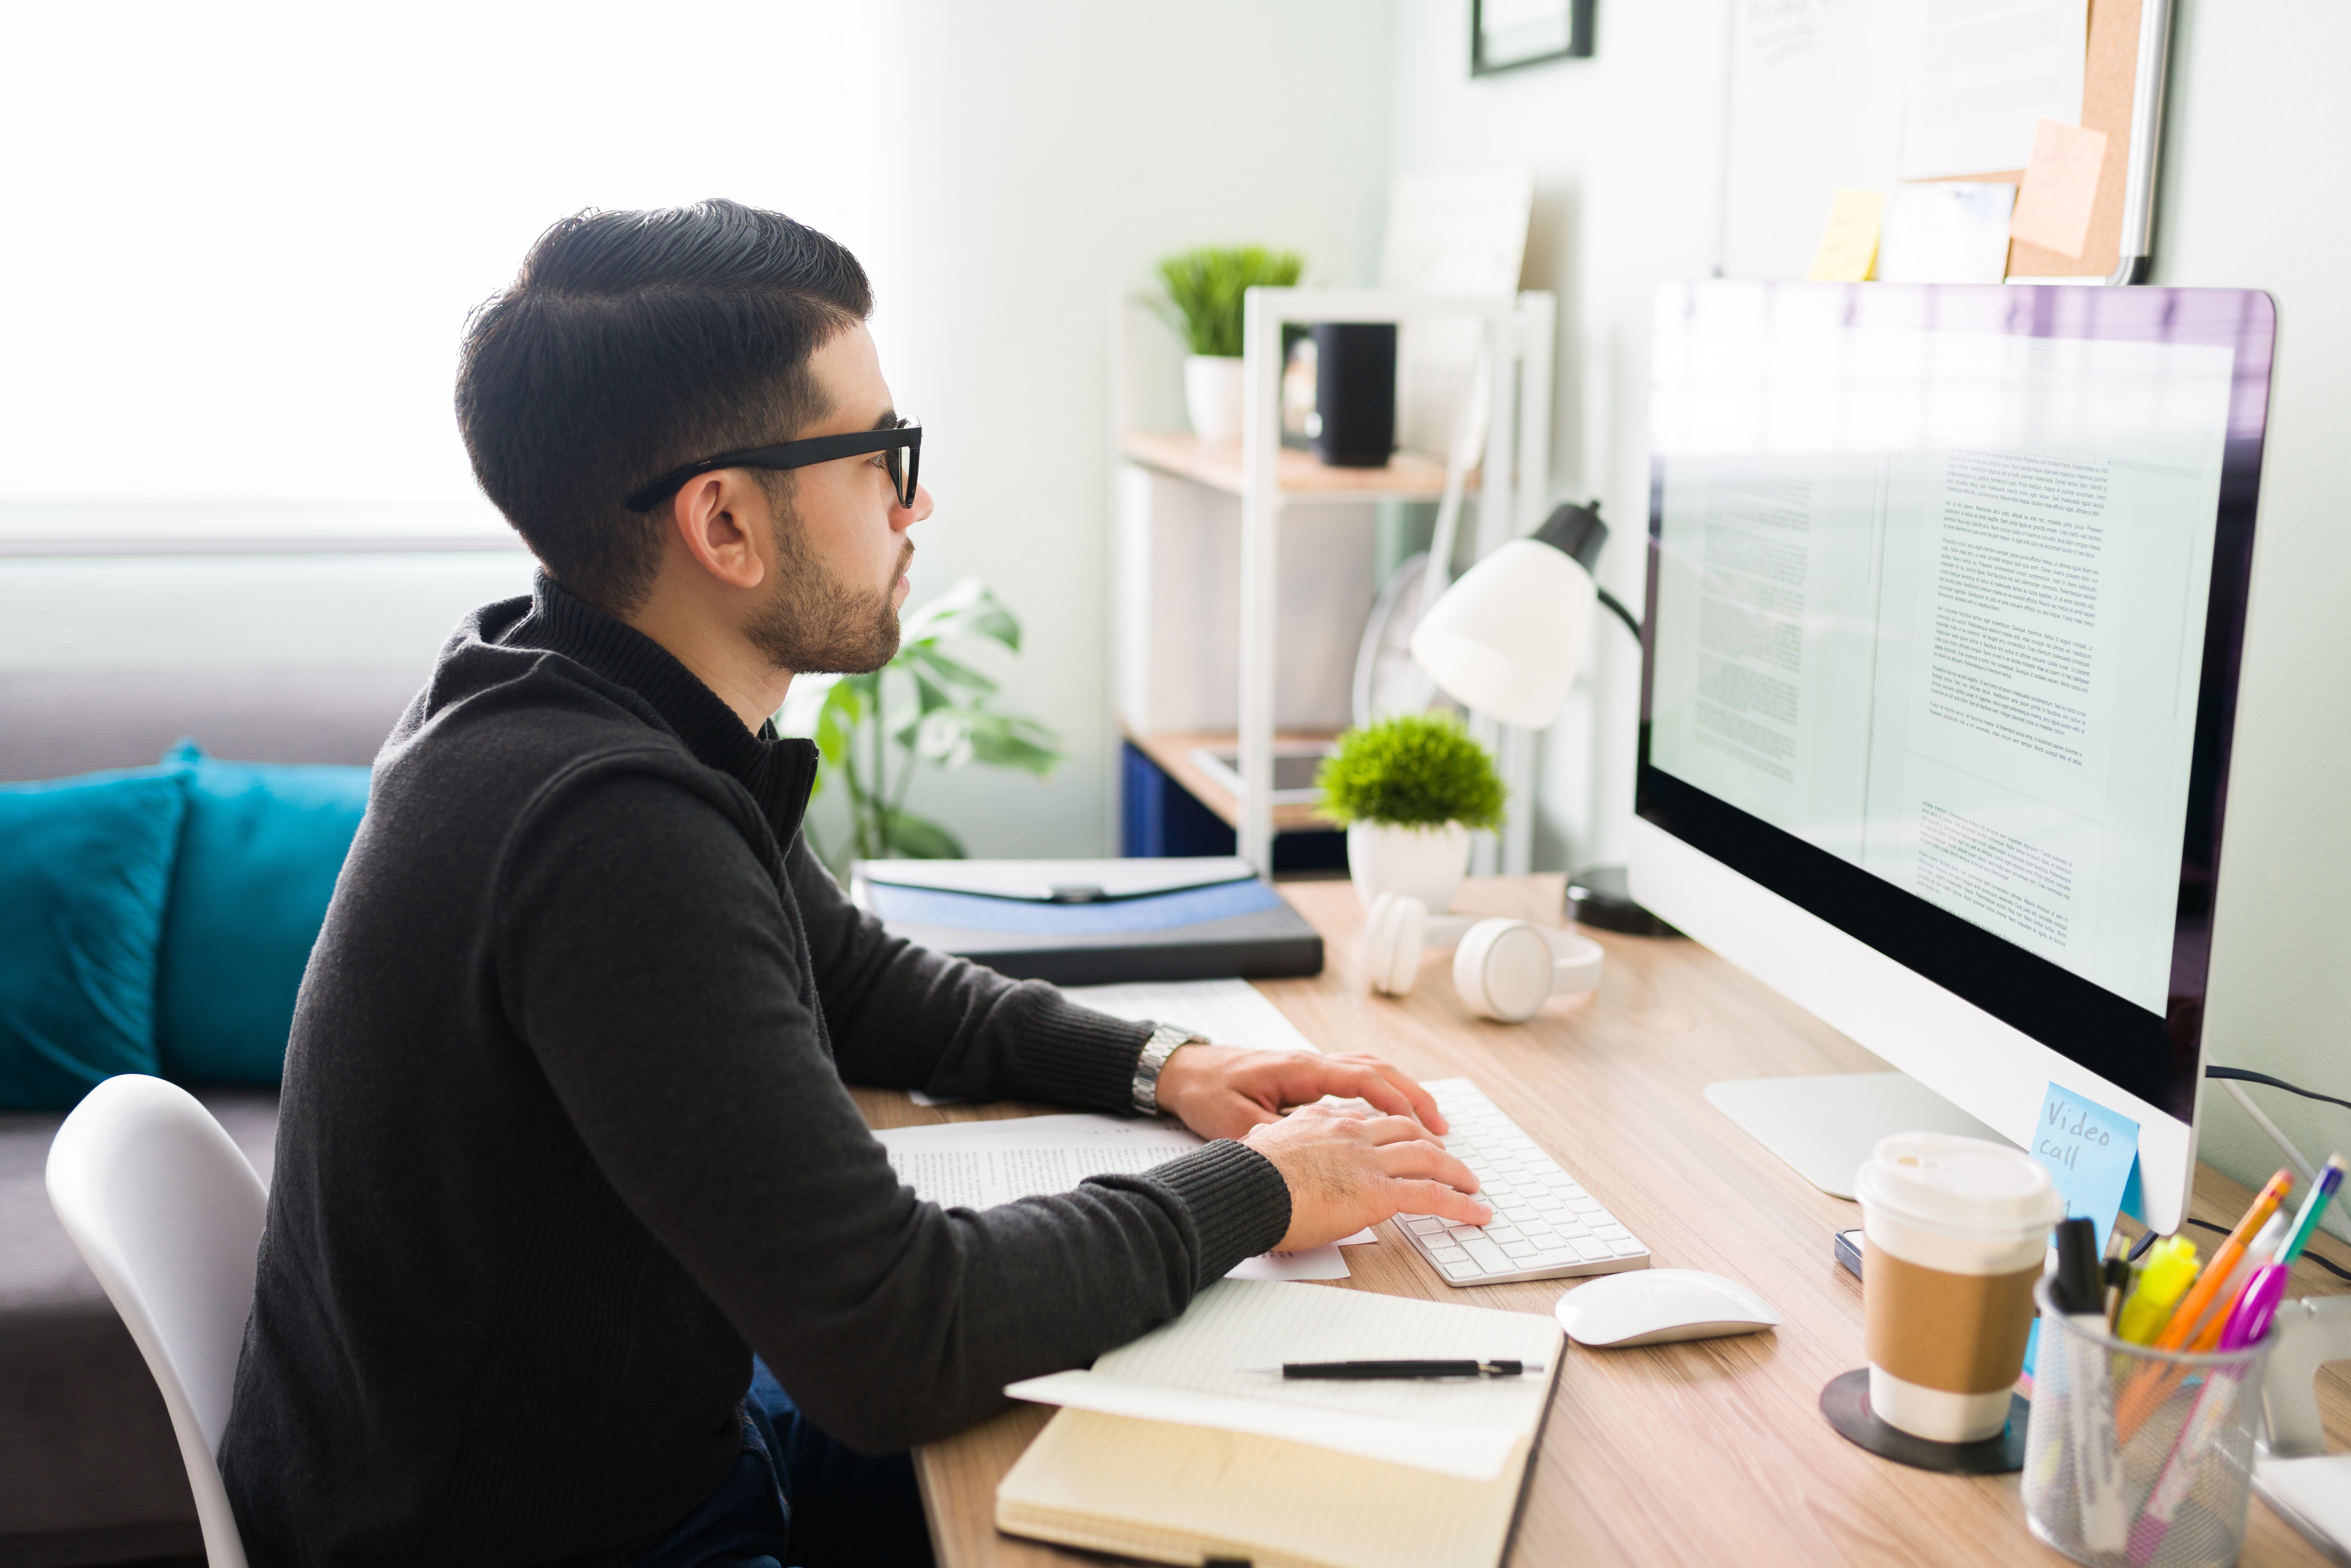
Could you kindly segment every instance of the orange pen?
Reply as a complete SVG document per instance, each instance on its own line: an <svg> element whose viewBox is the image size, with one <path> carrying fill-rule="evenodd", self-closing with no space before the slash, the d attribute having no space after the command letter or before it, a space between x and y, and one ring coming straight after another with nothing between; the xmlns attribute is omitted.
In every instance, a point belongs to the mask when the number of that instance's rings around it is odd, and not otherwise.
<svg viewBox="0 0 2351 1568"><path fill-rule="evenodd" d="M2154 1343L2158 1350L2177 1350L2188 1343L2207 1310L2213 1302L2246 1249L2289 1194L2294 1184L2290 1171L2280 1169L2270 1178L2238 1224L2212 1257L2202 1274Z"/></svg>
<svg viewBox="0 0 2351 1568"><path fill-rule="evenodd" d="M2187 1347L2207 1309L2213 1306L2248 1246L2292 1191L2293 1176L2282 1168L2270 1178L2157 1336L2153 1348L2172 1352ZM2144 1365L2124 1392L2116 1411L2117 1433L2122 1442L2128 1443L2180 1377L2176 1371ZM2215 1344L2227 1316L2226 1310L2214 1312L2208 1337ZM2198 1344L2195 1349L2210 1349L2210 1344Z"/></svg>

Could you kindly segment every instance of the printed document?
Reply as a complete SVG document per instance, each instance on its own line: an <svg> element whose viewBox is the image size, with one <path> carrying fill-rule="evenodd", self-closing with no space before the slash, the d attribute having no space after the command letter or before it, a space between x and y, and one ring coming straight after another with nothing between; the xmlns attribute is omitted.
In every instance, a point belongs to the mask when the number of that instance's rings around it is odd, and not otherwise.
<svg viewBox="0 0 2351 1568"><path fill-rule="evenodd" d="M2159 1014L2165 1008L2233 355L2217 346L1850 328L1825 315L1775 322L1750 365L1701 386L1661 376L1656 438L1663 479L1651 760L1655 766ZM1688 362L1672 340L1699 329L1660 316L1661 363ZM1719 340L1702 361L1720 370Z"/></svg>

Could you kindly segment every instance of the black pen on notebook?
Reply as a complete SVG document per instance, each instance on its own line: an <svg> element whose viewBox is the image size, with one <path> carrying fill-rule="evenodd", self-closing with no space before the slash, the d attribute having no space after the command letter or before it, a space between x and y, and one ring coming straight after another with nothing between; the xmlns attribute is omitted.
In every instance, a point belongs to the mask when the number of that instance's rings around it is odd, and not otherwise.
<svg viewBox="0 0 2351 1568"><path fill-rule="evenodd" d="M1354 1380L1362 1379L1504 1378L1544 1372L1544 1364L1507 1360L1486 1361L1455 1359L1447 1360L1357 1360L1283 1364L1279 1367L1243 1368L1247 1372L1272 1375L1277 1373L1285 1379Z"/></svg>

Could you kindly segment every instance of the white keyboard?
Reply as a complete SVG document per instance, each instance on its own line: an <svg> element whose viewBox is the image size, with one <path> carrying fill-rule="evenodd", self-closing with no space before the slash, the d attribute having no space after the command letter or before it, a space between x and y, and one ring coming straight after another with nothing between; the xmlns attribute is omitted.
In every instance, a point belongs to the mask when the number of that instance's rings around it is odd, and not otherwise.
<svg viewBox="0 0 2351 1568"><path fill-rule="evenodd" d="M1650 1251L1466 1078L1426 1082L1452 1131L1444 1136L1445 1147L1477 1175L1495 1218L1486 1228L1473 1228L1429 1216L1398 1216L1400 1229L1446 1281L1455 1287L1608 1273L1648 1267Z"/></svg>

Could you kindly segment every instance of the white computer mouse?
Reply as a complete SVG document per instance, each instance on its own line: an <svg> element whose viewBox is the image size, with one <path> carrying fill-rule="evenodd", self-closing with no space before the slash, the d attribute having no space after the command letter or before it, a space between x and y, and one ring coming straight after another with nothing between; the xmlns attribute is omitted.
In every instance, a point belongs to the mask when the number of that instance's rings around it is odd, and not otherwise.
<svg viewBox="0 0 2351 1568"><path fill-rule="evenodd" d="M1623 1347L1750 1333L1778 1325L1783 1319L1771 1304L1754 1291L1726 1278L1699 1270L1652 1269L1602 1276L1576 1286L1559 1300L1554 1313L1569 1337L1580 1344L1596 1347Z"/></svg>

